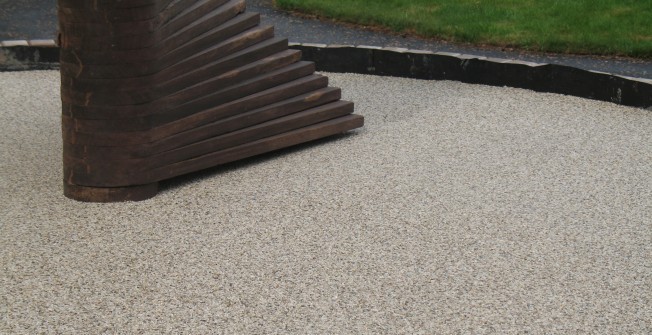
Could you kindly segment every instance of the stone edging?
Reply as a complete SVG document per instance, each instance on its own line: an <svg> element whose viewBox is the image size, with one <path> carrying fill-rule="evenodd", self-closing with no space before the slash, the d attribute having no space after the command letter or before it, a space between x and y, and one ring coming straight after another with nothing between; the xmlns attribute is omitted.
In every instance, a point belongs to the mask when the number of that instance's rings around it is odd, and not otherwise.
<svg viewBox="0 0 652 335"><path fill-rule="evenodd" d="M18 40L14 41L0 41L0 71L36 70L43 69L51 69L58 68L59 56L59 49L54 40Z"/></svg>
<svg viewBox="0 0 652 335"><path fill-rule="evenodd" d="M542 92L556 93L611 102L623 105L644 108L652 108L652 80L648 79L627 77L600 72L584 70L561 65L536 63L452 53L411 50L400 48L384 48L369 46L332 45L312 44L294 44L290 47L303 51L304 59L315 61L319 71L334 72L345 72L436 80L452 80L468 83L521 88Z"/></svg>
<svg viewBox="0 0 652 335"><path fill-rule="evenodd" d="M628 106L652 109L652 80L622 76L606 73L579 69L561 65L536 63L451 53L368 46L333 45L301 43L290 43L290 47L303 51L303 59L316 62L318 71L355 73L436 80L452 80L468 83L521 88L542 92L557 93L610 102ZM31 41L8 41L0 42L0 71L15 70L50 69L58 67L58 48L54 40L33 40Z"/></svg>

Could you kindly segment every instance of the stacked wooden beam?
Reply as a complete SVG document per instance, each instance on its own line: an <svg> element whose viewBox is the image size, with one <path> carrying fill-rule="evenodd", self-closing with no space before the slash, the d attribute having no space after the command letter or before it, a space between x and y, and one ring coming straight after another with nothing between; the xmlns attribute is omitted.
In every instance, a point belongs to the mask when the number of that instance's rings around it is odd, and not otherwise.
<svg viewBox="0 0 652 335"><path fill-rule="evenodd" d="M288 49L288 40L275 37L272 26L261 26L259 14L245 13L245 0L59 0L62 119L64 146L64 192L66 196L82 201L108 201L141 200L156 195L158 181L354 129L363 125L363 117L353 114L353 103L340 100L340 89L328 87L328 79L315 73L314 63L300 61L300 51Z"/></svg>

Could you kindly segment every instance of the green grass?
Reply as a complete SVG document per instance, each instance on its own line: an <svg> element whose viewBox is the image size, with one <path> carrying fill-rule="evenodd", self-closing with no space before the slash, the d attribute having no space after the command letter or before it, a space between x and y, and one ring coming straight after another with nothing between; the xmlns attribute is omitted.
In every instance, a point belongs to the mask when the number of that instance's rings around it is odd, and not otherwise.
<svg viewBox="0 0 652 335"><path fill-rule="evenodd" d="M628 56L642 58L652 58L652 0L384 0L276 0L276 4L283 9L303 12L351 23L384 27L396 32L407 33L457 42L465 42L517 48L536 51L567 53Z"/></svg>

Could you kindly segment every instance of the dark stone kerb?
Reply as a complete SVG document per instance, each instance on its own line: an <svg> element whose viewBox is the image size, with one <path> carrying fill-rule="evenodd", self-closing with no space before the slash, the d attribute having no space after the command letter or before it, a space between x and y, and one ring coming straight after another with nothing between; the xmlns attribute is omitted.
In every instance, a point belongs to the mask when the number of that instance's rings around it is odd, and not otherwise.
<svg viewBox="0 0 652 335"><path fill-rule="evenodd" d="M452 80L468 83L529 89L540 92L558 93L642 108L652 108L652 80L628 77L559 65L536 63L453 53L363 46L308 44L291 43L291 47L302 51L305 60L316 61L318 71L349 73L357 73L431 80Z"/></svg>
<svg viewBox="0 0 652 335"><path fill-rule="evenodd" d="M315 61L318 71L346 73L355 73L432 80L452 80L468 83L521 88L542 92L557 93L610 102L633 107L652 109L652 80L622 76L594 71L589 71L561 65L536 63L452 53L369 46L335 45L301 43L290 43L290 47L302 51L304 60ZM47 69L58 68L59 50L54 40L0 41L0 71Z"/></svg>
<svg viewBox="0 0 652 335"><path fill-rule="evenodd" d="M50 69L58 68L59 56L59 49L54 40L17 40L15 41L4 41L0 42L0 71L16 71L27 70Z"/></svg>

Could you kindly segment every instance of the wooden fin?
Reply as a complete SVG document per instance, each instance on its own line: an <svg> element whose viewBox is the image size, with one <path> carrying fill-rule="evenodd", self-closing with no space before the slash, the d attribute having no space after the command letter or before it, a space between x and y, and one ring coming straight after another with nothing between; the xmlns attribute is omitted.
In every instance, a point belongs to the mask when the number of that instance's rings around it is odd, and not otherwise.
<svg viewBox="0 0 652 335"><path fill-rule="evenodd" d="M353 113L353 103L341 100L341 90L328 86L328 78L317 74L313 63L300 61L300 51L288 49L287 39L274 37L273 27L260 25L260 15L245 12L245 0L58 0L61 40L60 53L64 182L64 195L77 200L102 202L143 200L156 195L159 181L363 127L364 118Z"/></svg>

